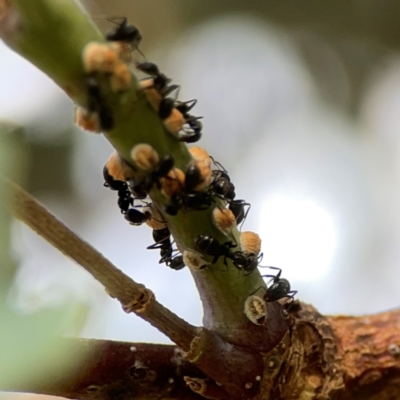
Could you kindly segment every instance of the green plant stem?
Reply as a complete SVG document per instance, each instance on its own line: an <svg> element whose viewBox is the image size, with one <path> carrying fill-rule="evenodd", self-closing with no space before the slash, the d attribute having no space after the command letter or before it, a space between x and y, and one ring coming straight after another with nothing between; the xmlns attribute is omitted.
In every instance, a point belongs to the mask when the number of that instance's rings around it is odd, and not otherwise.
<svg viewBox="0 0 400 400"><path fill-rule="evenodd" d="M0 35L8 45L47 74L77 103L86 106L88 97L85 81L86 76L81 60L82 50L89 41L105 41L103 36L77 3L71 0L37 0L33 2L25 0L9 0L11 7L0 21ZM264 284L258 271L254 271L250 276L246 276L229 262L227 268L222 257L217 263L202 272L192 272L204 307L204 326L233 343L266 350L271 348L280 340L287 329L287 323L279 315L280 306L268 304L268 320L267 329L251 323L243 313L244 303L248 295ZM130 150L138 143L148 143L161 155L172 155L176 166L185 171L191 158L186 146L165 130L163 123L148 103L143 92L138 90L137 79L133 76L131 86L122 93L105 92L105 98L115 120L115 127L103 134L125 160L130 160ZM214 225L211 218L211 208L203 211L188 212L182 211L173 217L165 214L164 216L180 250L194 247L195 239L198 235L207 234L223 243L230 241L238 243L239 233L236 227L229 235L222 234ZM168 201L156 187L149 193L153 201L161 207ZM100 77L99 82L102 88L108 88L106 77Z"/></svg>

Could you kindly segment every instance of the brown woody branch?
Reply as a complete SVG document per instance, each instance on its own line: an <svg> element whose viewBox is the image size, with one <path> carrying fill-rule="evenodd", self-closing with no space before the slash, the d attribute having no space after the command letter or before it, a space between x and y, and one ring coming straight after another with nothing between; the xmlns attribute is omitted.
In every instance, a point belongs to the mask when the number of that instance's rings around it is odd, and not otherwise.
<svg viewBox="0 0 400 400"><path fill-rule="evenodd" d="M346 392L342 398L346 400L376 399L383 400L400 398L400 308L374 315L358 317L334 316L326 318L338 340L338 352L344 374L344 380L346 387Z"/></svg>
<svg viewBox="0 0 400 400"><path fill-rule="evenodd" d="M290 335L271 353L263 355L266 363L261 382L261 398L282 399L388 400L398 398L400 391L400 309L369 316L357 317L324 317L309 305L303 305L303 309L293 318ZM186 360L175 346L127 343L98 340L68 339L79 354L83 356L80 364L71 375L65 374L65 360L60 360L60 371L56 368L42 380L11 387L1 387L0 390L48 394L71 398L103 400L137 398L201 399L193 391L210 398L231 398L221 386L207 378L198 368ZM235 359L228 354L230 361L237 369L237 374L231 374L234 382L244 364L235 364ZM258 384L247 386L247 399L253 396ZM221 365L215 364L216 369L223 368L225 353L221 353Z"/></svg>
<svg viewBox="0 0 400 400"><path fill-rule="evenodd" d="M202 398L192 392L185 382L185 378L204 379L204 374L192 364L184 360L181 351L176 346L141 343L133 343L99 340L77 339L64 339L71 350L82 356L79 365L75 365L75 361L69 360L73 365L73 373L66 374L65 370L69 367L63 359L59 359L59 368L54 368L44 379L40 379L27 381L21 380L17 386L7 387L1 387L0 390L16 392L25 392L58 396L74 399L92 399L101 400L122 399L145 398L149 399L159 398L195 400Z"/></svg>
<svg viewBox="0 0 400 400"><path fill-rule="evenodd" d="M270 392L271 398L284 399L292 399L303 398L311 399L364 400L386 400L399 398L400 394L400 309L369 316L355 317L325 317L318 313L312 306L303 304L302 310L292 319L290 350L279 373L274 381L274 386Z"/></svg>

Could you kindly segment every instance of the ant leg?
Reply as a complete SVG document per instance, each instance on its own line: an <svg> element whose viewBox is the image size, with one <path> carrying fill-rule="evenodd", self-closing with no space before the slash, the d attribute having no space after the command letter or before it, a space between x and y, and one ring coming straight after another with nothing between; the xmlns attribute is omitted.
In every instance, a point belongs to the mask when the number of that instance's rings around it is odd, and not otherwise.
<svg viewBox="0 0 400 400"><path fill-rule="evenodd" d="M215 255L217 256L214 256L214 258L211 264L213 265L214 264L217 262L220 256L219 255Z"/></svg>
<svg viewBox="0 0 400 400"><path fill-rule="evenodd" d="M271 266L271 267L268 268L272 269L277 270L279 271L277 275L276 274L276 278L277 278L279 279L281 275L282 271L282 269L279 269L281 268Z"/></svg>
<svg viewBox="0 0 400 400"><path fill-rule="evenodd" d="M134 50L138 51L141 56L145 59L146 59L146 57L143 52L139 49L138 45L136 45L134 49Z"/></svg>
<svg viewBox="0 0 400 400"><path fill-rule="evenodd" d="M224 259L224 269L220 269L215 267L215 264L218 260L220 256L215 256L213 262L211 263L212 267L212 270L226 273L228 270L228 266L226 260L226 256ZM217 261L214 261L215 260Z"/></svg>
<svg viewBox="0 0 400 400"><path fill-rule="evenodd" d="M228 271L228 267L227 258L225 255L224 259L225 271L226 273Z"/></svg>
<svg viewBox="0 0 400 400"><path fill-rule="evenodd" d="M260 277L265 278L270 278L274 279L278 277L274 275L263 275Z"/></svg>
<svg viewBox="0 0 400 400"><path fill-rule="evenodd" d="M158 249L162 247L165 243L163 243L169 240L170 240L170 236L169 236L147 247L147 249ZM170 243L171 245L172 247L172 243Z"/></svg>
<svg viewBox="0 0 400 400"><path fill-rule="evenodd" d="M174 91L176 90L177 91L175 96L175 100L176 100L179 94L180 89L180 85L179 85L173 84L175 85L171 85L164 89L162 92L163 97L166 97Z"/></svg>
<svg viewBox="0 0 400 400"><path fill-rule="evenodd" d="M195 143L200 140L202 134L198 133L189 132L185 129L183 129L184 133L186 133L179 136L179 140L182 142L189 143Z"/></svg>
<svg viewBox="0 0 400 400"><path fill-rule="evenodd" d="M287 297L291 299L291 301L284 304L282 312L284 312L284 318L289 318L289 313L294 304L296 300L294 298L295 294L297 294L297 291L289 291Z"/></svg>
<svg viewBox="0 0 400 400"><path fill-rule="evenodd" d="M213 161L214 165L215 165L221 169L223 173L224 172L227 173L228 171L224 168L222 164L217 161L215 161L215 160L211 155L210 158Z"/></svg>
<svg viewBox="0 0 400 400"><path fill-rule="evenodd" d="M189 100L182 103L186 105L187 105L187 112L189 112L197 103L197 99L191 99L193 100Z"/></svg>
<svg viewBox="0 0 400 400"><path fill-rule="evenodd" d="M254 292L253 292L248 295L250 296L254 294L260 290L260 289L264 289L266 291L268 290L263 286L258 287Z"/></svg>
<svg viewBox="0 0 400 400"><path fill-rule="evenodd" d="M186 124L187 123L199 120L205 118L202 116L192 116L194 115L187 114L187 118L185 120Z"/></svg>
<svg viewBox="0 0 400 400"><path fill-rule="evenodd" d="M243 217L243 219L240 225L239 230L241 231L243 225L246 219L251 207L251 204L249 203L244 203L243 205L248 207Z"/></svg>
<svg viewBox="0 0 400 400"><path fill-rule="evenodd" d="M296 291L289 291L286 296L286 297L291 299L290 303L288 303L288 307L287 309L289 310L294 302L295 302L294 296L296 295L298 291L294 290ZM286 303L285 304L286 306Z"/></svg>
<svg viewBox="0 0 400 400"><path fill-rule="evenodd" d="M107 17L106 20L117 25L121 25L122 26L126 24L127 20L127 18L125 17Z"/></svg>
<svg viewBox="0 0 400 400"><path fill-rule="evenodd" d="M257 267L262 268L274 268L276 267L268 266L262 266L260 265Z"/></svg>
<svg viewBox="0 0 400 400"><path fill-rule="evenodd" d="M179 85L170 85L172 86L176 86L176 89L173 90L176 90L175 97L174 95L176 102L179 96L181 86Z"/></svg>
<svg viewBox="0 0 400 400"><path fill-rule="evenodd" d="M159 243L155 243L147 247L146 249L155 250L153 249L158 249L162 247L162 243L160 241Z"/></svg>

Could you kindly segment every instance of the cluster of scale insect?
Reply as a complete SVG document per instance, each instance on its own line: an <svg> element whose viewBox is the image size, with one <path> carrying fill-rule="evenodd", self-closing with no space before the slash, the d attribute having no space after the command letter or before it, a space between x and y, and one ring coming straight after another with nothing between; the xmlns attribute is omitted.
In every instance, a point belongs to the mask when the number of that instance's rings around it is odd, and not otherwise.
<svg viewBox="0 0 400 400"><path fill-rule="evenodd" d="M173 217L182 210L189 212L201 211L214 206L213 219L215 226L227 235L234 225L241 225L245 220L251 205L242 199L236 199L235 187L226 169L216 161L203 149L194 146L190 150L193 160L184 172L175 167L174 159L170 155L160 156L150 145L138 145L131 152L133 164L114 153L104 168L105 185L118 193L118 205L126 220L133 225L140 225L146 223L152 227L154 243L147 249L160 249L160 261L176 271L185 267L184 258L178 250L173 248L173 242L166 222L162 216L163 212ZM171 79L161 72L156 64L147 61L135 62L136 69L148 75L140 81L140 87L145 94L149 103L161 118L167 131L180 141L193 144L201 138L202 130L201 118L189 114L198 100L177 101L180 85L171 84ZM250 232L241 232L240 246L232 241L222 243L210 235L202 234L195 238L195 247L191 253L211 258L211 265L215 263L222 257L226 266L229 259L233 266L242 271L245 276L249 275L258 267L263 255L260 251L261 241L256 233ZM142 37L139 31L135 26L127 24L126 17L111 21L118 25L106 34L106 40L120 44L121 49L128 45L128 53L137 50ZM86 79L89 98L89 112L98 114L101 130L111 130L114 122L112 114L105 102L96 81L90 76ZM265 302L273 302L286 297L293 299L297 291L291 290L289 281L281 277L281 269L274 267L267 267L278 271L276 275L262 275L266 278L271 278L271 284L267 287L261 286L253 294L262 289L266 292L263 297ZM161 211L146 200L154 185L164 193L169 199ZM226 209L217 204L215 199L219 199L226 204ZM145 174L136 174L136 167L149 172ZM129 60L129 54L125 53L121 58Z"/></svg>

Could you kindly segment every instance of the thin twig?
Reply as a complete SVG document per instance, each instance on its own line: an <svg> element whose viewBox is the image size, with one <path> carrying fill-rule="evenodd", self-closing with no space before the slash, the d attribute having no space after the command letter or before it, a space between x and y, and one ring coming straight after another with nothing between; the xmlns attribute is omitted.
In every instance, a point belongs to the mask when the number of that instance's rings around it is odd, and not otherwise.
<svg viewBox="0 0 400 400"><path fill-rule="evenodd" d="M185 351L189 351L190 343L198 334L198 329L180 318L155 300L153 293L143 285L136 282L116 267L99 252L69 229L28 193L20 187L6 178L0 176L0 180L9 192L6 204L13 214L64 254L74 260L86 270L97 280L103 284L109 294L119 300L126 312L133 312L147 321L162 332Z"/></svg>

